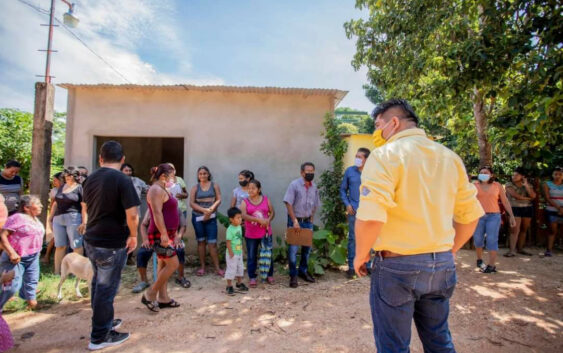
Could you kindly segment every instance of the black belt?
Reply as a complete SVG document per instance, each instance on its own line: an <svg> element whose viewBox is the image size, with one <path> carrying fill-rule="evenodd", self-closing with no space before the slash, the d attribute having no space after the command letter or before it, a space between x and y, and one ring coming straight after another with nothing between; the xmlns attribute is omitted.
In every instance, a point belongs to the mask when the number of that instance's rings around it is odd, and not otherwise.
<svg viewBox="0 0 563 353"><path fill-rule="evenodd" d="M310 216L309 217L301 218L297 217L295 218L299 221L297 222L309 222L311 221L311 217Z"/></svg>

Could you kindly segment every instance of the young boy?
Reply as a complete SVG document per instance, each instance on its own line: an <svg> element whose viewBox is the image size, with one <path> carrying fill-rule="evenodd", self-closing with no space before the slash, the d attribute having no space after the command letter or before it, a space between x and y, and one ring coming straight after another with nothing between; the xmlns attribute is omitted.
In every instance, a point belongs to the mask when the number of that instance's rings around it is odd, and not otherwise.
<svg viewBox="0 0 563 353"><path fill-rule="evenodd" d="M228 295L234 295L234 289L232 285L232 280L236 278L237 283L236 286L237 290L244 292L248 291L248 287L241 281L244 274L244 270L242 248L242 231L241 227L242 221L242 215L240 210L235 207L231 207L227 212L231 225L227 228L226 237L226 262L227 266L225 274L225 278L227 281L227 286L226 291Z"/></svg>

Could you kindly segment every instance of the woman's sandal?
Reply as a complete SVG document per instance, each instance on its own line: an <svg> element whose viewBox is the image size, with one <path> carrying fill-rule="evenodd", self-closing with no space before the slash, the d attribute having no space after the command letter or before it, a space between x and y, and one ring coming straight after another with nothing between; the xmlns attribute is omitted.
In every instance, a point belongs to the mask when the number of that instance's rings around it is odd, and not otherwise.
<svg viewBox="0 0 563 353"><path fill-rule="evenodd" d="M159 312L159 305L158 301L154 300L154 301L147 300L144 293L142 296L141 302L151 311L154 312Z"/></svg>
<svg viewBox="0 0 563 353"><path fill-rule="evenodd" d="M225 271L221 269L220 269L216 271L216 274L220 277L224 277L225 273Z"/></svg>
<svg viewBox="0 0 563 353"><path fill-rule="evenodd" d="M176 278L175 283L183 287L184 288L190 288L191 286L191 282L187 279L184 277L180 279L178 278Z"/></svg>
<svg viewBox="0 0 563 353"><path fill-rule="evenodd" d="M158 303L159 307L162 308L176 308L180 306L180 304L173 299L171 299L170 302L165 303L159 302Z"/></svg>
<svg viewBox="0 0 563 353"><path fill-rule="evenodd" d="M205 275L205 269L201 268L196 272L197 277L198 276L202 276Z"/></svg>
<svg viewBox="0 0 563 353"><path fill-rule="evenodd" d="M515 257L515 254L510 252L506 253L502 256L507 257Z"/></svg>

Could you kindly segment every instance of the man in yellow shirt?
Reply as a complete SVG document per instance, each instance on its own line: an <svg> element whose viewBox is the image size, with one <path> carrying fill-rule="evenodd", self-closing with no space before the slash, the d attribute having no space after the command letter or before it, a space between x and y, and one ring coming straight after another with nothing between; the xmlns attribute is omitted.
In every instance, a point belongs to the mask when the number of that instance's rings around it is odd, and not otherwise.
<svg viewBox="0 0 563 353"><path fill-rule="evenodd" d="M472 235L479 219L484 213L476 197L476 188L469 183L463 162L455 153L443 146L430 140L422 129L417 128L418 118L412 108L405 100L393 99L379 105L372 114L382 146L373 150L366 163L362 175L360 203L357 213L355 270L360 277L367 274L366 263L369 259L371 248L377 253L372 269L370 301L374 330L375 341L378 352L408 352L411 334L411 324L413 317L425 352L455 352L448 326L449 302L456 283L454 255Z"/></svg>

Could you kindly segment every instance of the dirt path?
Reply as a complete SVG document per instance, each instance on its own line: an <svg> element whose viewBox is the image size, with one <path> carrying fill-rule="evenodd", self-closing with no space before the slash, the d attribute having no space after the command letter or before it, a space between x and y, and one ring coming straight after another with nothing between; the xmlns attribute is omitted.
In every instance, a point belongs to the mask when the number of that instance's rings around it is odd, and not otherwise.
<svg viewBox="0 0 563 353"><path fill-rule="evenodd" d="M252 290L248 294L229 297L223 294L224 282L212 274L202 278L190 277L194 286L186 290L171 284L172 296L182 304L181 308L164 310L157 314L150 313L140 302L140 295L129 294L133 283L125 281L116 302L116 316L125 320L121 330L133 332L131 339L120 347L108 348L104 352L168 352L371 352L375 351L368 298L369 279L345 280L342 273L330 273L314 285L302 285L296 290L288 288L285 277L278 277L278 284ZM464 250L458 257L458 285L451 303L450 327L458 352L563 352L563 255L559 254L551 259L533 258L500 258L499 274L483 275L474 268L474 253ZM12 352L85 352L88 341L91 311L87 299L80 302L63 303L39 312L10 314L5 316L13 332L17 346ZM417 334L413 330L412 352L423 352Z"/></svg>

